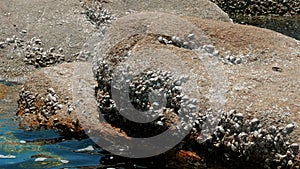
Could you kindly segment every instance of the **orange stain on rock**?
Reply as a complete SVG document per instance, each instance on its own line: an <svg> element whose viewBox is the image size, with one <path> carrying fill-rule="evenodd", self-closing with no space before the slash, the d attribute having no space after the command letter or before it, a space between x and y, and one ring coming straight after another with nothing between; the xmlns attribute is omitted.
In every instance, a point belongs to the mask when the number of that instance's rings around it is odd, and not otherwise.
<svg viewBox="0 0 300 169"><path fill-rule="evenodd" d="M0 99L2 99L6 98L7 94L7 86L2 84L0 84Z"/></svg>
<svg viewBox="0 0 300 169"><path fill-rule="evenodd" d="M203 159L194 152L182 150L181 150L177 152L176 156L178 159L185 160L200 161Z"/></svg>

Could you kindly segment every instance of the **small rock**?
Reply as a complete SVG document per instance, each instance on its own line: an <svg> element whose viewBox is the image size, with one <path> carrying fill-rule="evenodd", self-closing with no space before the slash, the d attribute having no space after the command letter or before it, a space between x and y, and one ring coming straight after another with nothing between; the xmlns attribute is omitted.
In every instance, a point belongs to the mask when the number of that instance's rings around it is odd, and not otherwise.
<svg viewBox="0 0 300 169"><path fill-rule="evenodd" d="M242 113L239 113L235 114L235 116L236 120L241 122L242 120L243 122L244 115Z"/></svg>
<svg viewBox="0 0 300 169"><path fill-rule="evenodd" d="M70 162L67 160L59 160L64 164L66 164Z"/></svg>
<svg viewBox="0 0 300 169"><path fill-rule="evenodd" d="M231 150L235 152L237 151L237 147L235 146L233 145L235 144L231 144Z"/></svg>
<svg viewBox="0 0 300 169"><path fill-rule="evenodd" d="M21 145L22 144L25 144L27 142L24 140L20 140Z"/></svg>
<svg viewBox="0 0 300 169"><path fill-rule="evenodd" d="M230 61L230 55L226 55L224 58L229 61Z"/></svg>
<svg viewBox="0 0 300 169"><path fill-rule="evenodd" d="M21 30L21 34L22 33L26 34L27 32L27 30Z"/></svg>
<svg viewBox="0 0 300 169"><path fill-rule="evenodd" d="M255 131L254 130L253 135L255 138L259 138L260 136L260 135L258 131Z"/></svg>
<svg viewBox="0 0 300 169"><path fill-rule="evenodd" d="M80 152L89 151L94 151L95 150L91 144L89 147L88 145L88 147L76 150L76 152Z"/></svg>
<svg viewBox="0 0 300 169"><path fill-rule="evenodd" d="M14 39L12 38L7 38L6 41L6 43L14 43Z"/></svg>
<svg viewBox="0 0 300 169"><path fill-rule="evenodd" d="M182 98L183 102L185 102L191 99L186 95L185 94Z"/></svg>
<svg viewBox="0 0 300 169"><path fill-rule="evenodd" d="M5 46L4 47L5 43L6 42L0 42L0 48L4 48Z"/></svg>
<svg viewBox="0 0 300 169"><path fill-rule="evenodd" d="M41 157L38 158L37 159L36 157L35 162L39 162L47 160L47 158Z"/></svg>
<svg viewBox="0 0 300 169"><path fill-rule="evenodd" d="M60 48L57 50L61 53L64 51L62 50L64 49Z"/></svg>
<svg viewBox="0 0 300 169"><path fill-rule="evenodd" d="M189 34L188 37L188 39L193 40L195 37L195 35L193 34Z"/></svg>
<svg viewBox="0 0 300 169"><path fill-rule="evenodd" d="M48 88L48 90L47 91L52 94L55 94L55 90L52 88Z"/></svg>
<svg viewBox="0 0 300 169"><path fill-rule="evenodd" d="M234 126L236 131L240 132L241 130L241 126L237 123L236 122Z"/></svg>
<svg viewBox="0 0 300 169"><path fill-rule="evenodd" d="M191 49L190 48L189 42L183 42L183 46L182 47L187 49Z"/></svg>
<svg viewBox="0 0 300 169"><path fill-rule="evenodd" d="M289 160L288 162L288 166L292 166L293 164L292 160Z"/></svg>
<svg viewBox="0 0 300 169"><path fill-rule="evenodd" d="M159 36L158 39L159 42L164 43L163 38L164 37Z"/></svg>
<svg viewBox="0 0 300 169"><path fill-rule="evenodd" d="M157 123L155 124L162 126L164 125L162 121L157 121Z"/></svg>
<svg viewBox="0 0 300 169"><path fill-rule="evenodd" d="M41 40L39 39L35 39L35 43L40 45L41 44Z"/></svg>
<svg viewBox="0 0 300 169"><path fill-rule="evenodd" d="M60 110L61 108L62 110L63 106L62 104L58 104L57 106Z"/></svg>
<svg viewBox="0 0 300 169"><path fill-rule="evenodd" d="M194 110L198 107L197 106L193 104L189 104L187 105L189 109Z"/></svg>
<svg viewBox="0 0 300 169"><path fill-rule="evenodd" d="M54 52L55 48L53 47L52 46L49 50L50 53Z"/></svg>
<svg viewBox="0 0 300 169"><path fill-rule="evenodd" d="M231 63L235 63L236 57L232 56L229 56L229 60Z"/></svg>
<svg viewBox="0 0 300 169"><path fill-rule="evenodd" d="M260 122L257 118L255 118L250 121L250 126L252 130L255 130L258 126Z"/></svg>
<svg viewBox="0 0 300 169"><path fill-rule="evenodd" d="M181 85L181 81L179 80L178 79L175 83L176 86L180 86Z"/></svg>
<svg viewBox="0 0 300 169"><path fill-rule="evenodd" d="M212 45L205 45L204 47L205 51L211 54L213 54L213 53L215 50L214 46Z"/></svg>
<svg viewBox="0 0 300 169"><path fill-rule="evenodd" d="M272 67L273 72L274 71L281 72L284 70L282 68L276 66Z"/></svg>
<svg viewBox="0 0 300 169"><path fill-rule="evenodd" d="M276 127L272 125L272 126L269 127L269 131L271 134L275 134L276 132Z"/></svg>
<svg viewBox="0 0 300 169"><path fill-rule="evenodd" d="M288 124L285 128L285 129L287 133L288 134L292 133L295 127L294 124Z"/></svg>
<svg viewBox="0 0 300 169"><path fill-rule="evenodd" d="M160 43L167 44L169 43L169 41L161 36L157 38L159 39L158 40Z"/></svg>
<svg viewBox="0 0 300 169"><path fill-rule="evenodd" d="M242 59L238 57L237 57L234 62L236 64L241 64L242 63Z"/></svg>
<svg viewBox="0 0 300 169"><path fill-rule="evenodd" d="M218 126L218 130L223 134L225 133L225 131L223 127L224 126Z"/></svg>
<svg viewBox="0 0 300 169"><path fill-rule="evenodd" d="M248 134L244 132L241 132L238 136L239 139L241 140L245 140L247 138Z"/></svg>
<svg viewBox="0 0 300 169"><path fill-rule="evenodd" d="M182 43L183 43L179 37L175 36L174 35L171 39L171 40L176 46L181 47L182 47Z"/></svg>
<svg viewBox="0 0 300 169"><path fill-rule="evenodd" d="M294 143L290 145L290 147L292 150L294 154L298 154L299 152L299 144L298 143Z"/></svg>
<svg viewBox="0 0 300 169"><path fill-rule="evenodd" d="M17 157L13 155L1 155L0 153L0 159L13 159Z"/></svg>

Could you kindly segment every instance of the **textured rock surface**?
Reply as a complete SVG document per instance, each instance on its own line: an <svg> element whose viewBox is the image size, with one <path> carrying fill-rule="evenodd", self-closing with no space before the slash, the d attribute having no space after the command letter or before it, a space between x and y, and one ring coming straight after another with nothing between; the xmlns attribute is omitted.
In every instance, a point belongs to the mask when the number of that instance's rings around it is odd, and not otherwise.
<svg viewBox="0 0 300 169"><path fill-rule="evenodd" d="M88 21L86 21L85 15L79 14L82 9L80 4L78 1L68 0L54 2L46 0L33 0L28 3L28 1L14 1L4 0L0 2L1 10L0 20L1 24L0 29L0 42L6 42L6 40L13 39L14 43L5 44L4 48L0 48L0 56L1 60L0 65L0 79L22 81L24 76L36 70L34 66L30 64L26 64L24 61L27 52L25 49L32 38L40 39L41 43L40 48L43 48L43 51L48 51L52 46L55 50L55 53L59 53L65 56L64 61L71 61L77 59L73 55L79 52L82 48L86 40L93 31L93 29ZM62 52L59 52L59 48L62 48Z"/></svg>
<svg viewBox="0 0 300 169"><path fill-rule="evenodd" d="M25 82L22 90L20 93L20 98L18 102L18 110L17 114L21 119L21 125L30 129L38 129L45 128L47 129L54 128L60 131L64 136L71 137L81 138L86 137L84 130L80 124L77 117L77 113L75 109L73 94L73 83L77 76L74 76L74 69L80 66L84 67L87 70L92 70L92 64L81 62L76 63L64 63L60 65L39 70L27 78ZM98 123L89 123L92 125L96 124L98 126L90 126L90 129L101 128L104 130L98 131L107 136L107 138L114 137L113 133L110 132L114 130L109 124ZM83 77L91 86L95 85L93 79L93 75L91 72L90 76ZM126 135L120 133L121 136Z"/></svg>
<svg viewBox="0 0 300 169"><path fill-rule="evenodd" d="M222 9L232 17L239 15L249 15L253 16L262 15L281 15L279 16L288 15L299 15L300 13L300 1L298 0L271 0L273 1L267 0L216 0L210 0L215 3Z"/></svg>
<svg viewBox="0 0 300 169"><path fill-rule="evenodd" d="M254 136L267 128L271 124L279 127L278 132L280 133L283 127L290 123L298 124L299 118L299 83L298 85L299 77L299 42L293 39L269 30L254 27L216 21L188 18L184 20L175 17L171 20L172 15L157 13L143 13L125 17L117 21L107 33L102 43L100 43L100 72L102 71L101 64L105 62L113 67L106 72L114 71L115 66L120 62L126 62L128 57L144 64L156 67L155 63L147 62L147 58L157 59L163 62L172 65L176 65L174 71L179 71L185 67L177 63L183 63L203 79L208 78L204 72L208 70L198 58L194 51L181 46L173 40L173 36L177 36L184 41L184 37L190 33L194 33L196 38L195 42L199 46L210 44L214 44L216 49L222 53L218 56L221 62L214 67L208 67L211 69L222 68L227 76L228 86L226 96L227 101L225 105L227 113L233 109L245 116L242 126L253 125L255 121L246 122L254 118L259 118L258 124L262 127L260 132L251 131ZM201 85L201 95L207 92L207 86L211 85L212 79L205 81L198 81L192 85ZM264 154L260 153L262 147L257 146L255 152L257 152L249 156L259 161L259 157L265 158ZM223 64L222 59L229 60L240 58L239 64ZM298 128L293 134L292 140L299 143ZM187 20L191 22L200 29L191 31L189 28L193 28ZM175 22L177 30L173 30L173 22ZM230 117L225 117L224 121L230 120ZM104 82L100 77L99 84ZM220 144L226 144L231 145L226 141ZM238 126L237 135L241 131ZM213 53L214 49L206 51ZM202 110L207 106L199 108ZM280 151L280 154L287 150ZM234 152L236 148L231 148ZM207 104L205 101L201 103ZM284 165L288 165L286 161Z"/></svg>
<svg viewBox="0 0 300 169"><path fill-rule="evenodd" d="M55 2L45 0L39 1L34 0L29 3L26 1L13 1L5 0L0 2L2 12L0 18L1 25L0 28L0 56L1 60L0 67L0 78L13 81L24 81L24 76L34 72L36 68L54 65L59 63L77 60L85 60L91 55L82 49L87 47L87 39L97 30L87 20L91 21L97 28L101 27L103 23L108 24L114 19L125 15L133 11L137 12L145 10L153 11L154 10L167 12L182 15L195 16L199 17L226 21L230 21L229 17L219 7L207 0L187 1L92 1L83 1L87 3L80 3L80 1L72 1L68 0ZM80 8L83 4L84 8Z"/></svg>
<svg viewBox="0 0 300 169"><path fill-rule="evenodd" d="M116 64L125 61L123 57L134 58L143 64L150 58L155 58L162 61L161 67L175 67L175 72L179 72L187 67L204 79L208 79L190 85L202 87L200 94L206 95L213 80L208 75L208 71L196 52L175 42L172 37L176 36L184 40L185 35L194 34L198 47L205 45L206 52L215 52L214 56L218 58L217 66L225 72L228 83L226 97L225 111L228 112L234 109L237 112L230 112L224 120L229 120L222 125L226 130L234 127L227 137L225 136L223 141L217 142L224 146L224 151L231 155L229 160L237 160L231 151L235 152L239 147L232 146L232 138L235 132L247 131L250 137L257 137L259 141L265 130L282 135L287 139L285 132L290 132L296 126L291 136L291 141L300 143L298 123L299 123L299 100L300 92L299 82L300 52L299 42L275 32L255 27L189 17L182 18L168 14L156 13L143 13L127 16L116 21L108 31L100 45L98 61L104 60ZM55 70L64 70L67 66L62 64L60 68L47 68L32 76L31 80L25 83L24 90L45 93L51 86L56 92L57 96L61 99L69 94L67 87L70 82L65 80L71 77L70 69L67 74L63 73L46 74ZM256 154L254 153L249 156L251 160L269 157L275 157L275 155ZM178 156L190 155L192 160L199 159L194 153L178 152ZM52 76L51 85L43 87L50 80L39 80L41 76L45 77ZM203 104L199 105L204 112L210 105L203 98ZM241 58L239 65L227 61L233 58ZM19 115L26 119L24 112L19 110ZM201 155L201 145L199 149L192 149ZM63 115L65 111L58 110L58 115ZM275 129L268 129L269 125L274 125ZM254 152L262 150L257 146ZM221 127L219 127L218 132L224 132ZM62 79L61 83L53 79ZM216 152L221 150L213 146ZM288 166L288 161L284 161L284 165ZM88 119L92 124L95 119ZM62 124L66 128L71 125ZM104 86L99 82L98 87ZM195 144L192 138L191 145ZM164 38L168 41L165 45ZM89 70L92 66L86 66ZM249 124L250 130L246 129ZM158 40L162 36L162 41ZM268 139L264 137L260 140ZM283 152L287 150L284 147ZM297 164L296 160L292 162ZM209 47L206 45L214 45ZM216 67L209 67L215 69Z"/></svg>
<svg viewBox="0 0 300 169"><path fill-rule="evenodd" d="M259 116L259 109L262 111L270 110L277 105L282 109L288 107L292 117L298 118L299 104L299 92L297 92L299 88L298 78L299 62L299 50L300 46L298 41L275 32L269 30L257 28L252 26L244 26L236 24L229 24L211 21L202 21L191 19L192 22L208 34L218 50L226 56L226 51L232 55L240 55L243 61L241 65L226 65L225 68L228 72L228 79L232 83L228 97L229 98L228 103L232 102L229 107L240 110L251 110L251 114L255 112ZM243 95L247 95L248 96L243 99ZM255 101L259 98L261 100Z"/></svg>
<svg viewBox="0 0 300 169"><path fill-rule="evenodd" d="M202 18L218 20L226 21L230 21L228 15L222 11L219 7L212 3L208 0L187 0L183 1L179 0L163 0L165 1L159 0L146 1L132 0L121 1L115 0L111 0L107 1L104 1L103 6L111 12L111 13L116 15L116 17L120 17L132 12L151 11L155 11L168 13L175 14L183 16L192 16Z"/></svg>

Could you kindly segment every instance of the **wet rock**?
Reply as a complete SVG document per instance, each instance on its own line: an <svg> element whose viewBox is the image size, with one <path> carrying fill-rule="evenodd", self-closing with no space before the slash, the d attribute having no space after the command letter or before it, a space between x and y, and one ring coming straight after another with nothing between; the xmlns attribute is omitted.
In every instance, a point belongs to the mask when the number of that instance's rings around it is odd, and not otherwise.
<svg viewBox="0 0 300 169"><path fill-rule="evenodd" d="M84 78L79 76L74 76L74 69L79 67L90 68L91 71L93 66L89 63L79 62L77 63L65 63L58 66L42 69L29 76L25 82L22 90L21 90L19 95L17 116L19 117L21 126L28 127L32 129L55 129L61 132L65 137L86 138L86 136L84 129L78 120L78 116L76 112L76 107L74 110L74 100L72 86L73 82L76 78ZM107 124L92 124L99 126L94 128L101 126L105 126L105 130L101 130L102 133L109 132L105 134L109 137L113 135L114 128ZM85 80L89 82L92 86L94 81L91 73L90 76L84 76ZM120 133L119 136L125 135ZM88 131L93 133L93 130Z"/></svg>

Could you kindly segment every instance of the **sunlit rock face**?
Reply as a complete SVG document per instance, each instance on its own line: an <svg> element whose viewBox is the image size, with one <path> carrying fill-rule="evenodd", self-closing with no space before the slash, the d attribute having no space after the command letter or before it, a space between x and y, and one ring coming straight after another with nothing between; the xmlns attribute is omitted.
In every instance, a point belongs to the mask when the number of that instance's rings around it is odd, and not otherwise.
<svg viewBox="0 0 300 169"><path fill-rule="evenodd" d="M162 60L163 63L169 63L165 67L178 64L173 72L179 72L185 67L179 64L182 63L190 68L191 72L198 74L201 79L208 79L194 84L202 87L200 95L208 92L207 87L212 85L212 78L208 76L210 72L201 59L199 61L199 55L207 55L211 54L219 60L215 67L209 67L212 69L221 69L225 72L227 85L226 87L227 91L225 95L226 101L224 107L225 111L233 113L233 115L227 115L223 117L225 128L230 128L225 119L237 116L232 112L242 113L242 120L233 124L242 123L235 126L240 126L228 135L237 135L242 132L247 133L247 137L249 138L259 131L262 137L256 139L257 143L266 139L270 125L274 125L277 134L284 130L285 127L296 125L298 119L299 105L299 93L294 89L299 88L299 78L296 74L299 69L299 42L293 39L269 30L229 23L185 17L186 20L175 17L170 21L171 15L158 13L141 13L121 18L113 24L100 45L100 54L98 62L97 79L104 92L109 92L104 84L109 84L110 77L108 74L116 70L118 64L130 62L130 58L137 62L145 63L144 66L157 67L156 63L147 62L147 58ZM257 155L266 159L274 155L260 153L259 146L254 146ZM194 33L196 46L187 46L191 43L186 37ZM210 107L209 102L205 102L210 98L203 98L200 110ZM298 129L292 133L294 141L299 142L299 138L297 135ZM281 149L279 153L288 153L292 151L285 149ZM198 48L204 49L206 51L200 54L196 52ZM292 86L280 89L282 84L288 84ZM253 130L251 128L256 122L259 127ZM222 143L230 147L232 144L227 141ZM191 28L195 28L189 24L192 24L198 28L190 32ZM231 151L240 151L234 148L234 146ZM178 29L174 30L174 24ZM293 152L297 155L297 150ZM188 28L184 27L188 24ZM172 23L174 20L176 24Z"/></svg>

